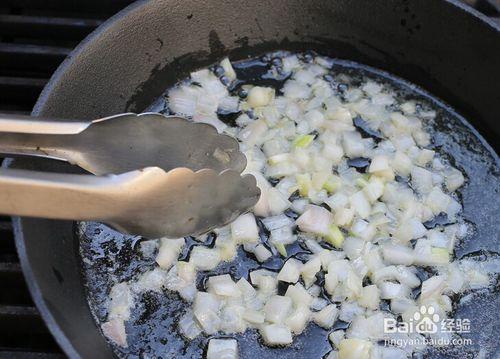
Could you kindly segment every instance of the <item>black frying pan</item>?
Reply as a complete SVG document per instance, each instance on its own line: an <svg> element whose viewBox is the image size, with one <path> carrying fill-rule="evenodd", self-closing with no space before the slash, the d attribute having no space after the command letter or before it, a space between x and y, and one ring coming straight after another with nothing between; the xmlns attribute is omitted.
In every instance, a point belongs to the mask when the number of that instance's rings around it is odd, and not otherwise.
<svg viewBox="0 0 500 359"><path fill-rule="evenodd" d="M37 115L82 118L96 118L127 111L141 111L148 106L170 85L193 69L208 65L227 53L233 59L277 49L313 49L330 56L358 61L387 71L419 85L450 104L462 114L492 143L496 143L500 131L497 125L500 99L500 29L484 17L455 1L349 0L270 0L240 1L155 0L137 2L109 20L85 40L60 67L44 90L33 112ZM98 358L113 356L112 351L95 324L87 303L78 252L79 243L75 223L40 219L18 218L14 220L17 245L24 273L36 304L59 344L70 357ZM458 251L459 255L482 249L497 252L498 178L498 157L474 131L467 131L463 149L455 146L454 151L470 179L469 189L463 192L465 217L476 225L475 237ZM498 322L498 295L494 294L471 303L481 309L493 305L493 309L480 317L478 327L494 329L491 323ZM76 171L70 165L47 160L23 159L13 163L17 167L51 171Z"/></svg>

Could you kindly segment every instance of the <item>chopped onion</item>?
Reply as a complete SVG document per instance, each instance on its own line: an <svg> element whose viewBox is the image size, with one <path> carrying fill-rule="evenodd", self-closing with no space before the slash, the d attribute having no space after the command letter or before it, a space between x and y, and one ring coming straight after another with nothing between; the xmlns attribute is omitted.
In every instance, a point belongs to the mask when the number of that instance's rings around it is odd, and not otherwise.
<svg viewBox="0 0 500 359"><path fill-rule="evenodd" d="M311 320L325 328L331 328L337 318L350 324L346 333L339 331L329 334L335 349L328 354L328 358L404 358L422 347L386 348L374 343L385 338L414 338L419 335L383 334L383 318L394 316L381 308L381 300L390 300L391 312L409 321L421 305L433 306L441 318L446 318L452 308L450 296L468 289L483 288L491 283L482 266L469 259L450 263L456 241L466 235L467 226L456 224L443 226L438 223L430 231L425 226L433 217L446 215L449 222L457 222L462 208L454 192L465 183L463 174L443 160L439 153L424 147L431 143L426 121L436 116L435 111L422 110L414 101L402 102L392 88L369 79L359 84L347 74L339 74L334 81L347 86L336 91L326 76L333 63L316 55L309 63L294 55L272 54L282 59L282 64L273 63L267 76L278 80L289 76L279 94L273 88L243 84L243 90L248 91L246 101L230 94L228 85L207 68L194 72L189 80L168 91L168 109L174 113L211 125L240 140L240 148L248 158L245 172L254 176L262 193L252 212L239 217L231 224L215 230L215 244L208 249L205 236L197 238L201 243L191 249L189 262L177 260L186 241L161 239L156 261L159 267L138 275L130 284L123 283L113 286L106 326L110 339L126 345L124 325L134 304L133 295L148 290L161 291L165 288L178 294L193 305L179 321L179 330L187 339L193 339L202 331L209 335L242 333L248 328L258 328L267 345L286 345L292 343L292 333L301 334ZM286 257L284 264L278 272L263 269L251 270L249 282L243 277L235 283L229 274L210 276L206 282L207 292L197 290L197 270L213 270L220 262L234 260L241 245L260 262L269 261L273 255ZM236 340L210 339L206 357L236 358L238 353ZM298 239L312 255L301 254L301 260L287 257L287 247ZM438 273L421 283L414 266L434 266ZM227 78L235 84L236 74L228 58L224 58L220 63ZM229 127L217 117L242 111L236 121L237 127ZM158 241L140 245L145 258L154 255ZM255 215L263 223L268 240L262 243ZM284 296L279 294L284 281L288 286ZM417 301L412 290L421 286ZM321 272L325 275L323 283L317 281ZM362 286L366 277L371 280L370 285ZM444 333L437 333L431 338L442 338ZM329 245L336 248L332 250L321 247ZM366 123L361 126L358 116ZM322 297L323 290L330 298Z"/></svg>
<svg viewBox="0 0 500 359"><path fill-rule="evenodd" d="M339 343L339 359L370 359L371 349L372 351L372 343L368 341L354 338L344 339Z"/></svg>
<svg viewBox="0 0 500 359"><path fill-rule="evenodd" d="M228 77L231 80L235 80L237 76L235 72L229 59L226 56L220 63L221 66L224 70L224 75Z"/></svg>
<svg viewBox="0 0 500 359"><path fill-rule="evenodd" d="M109 297L108 320L119 319L128 320L130 316L130 310L134 303L134 298L131 291L130 287L127 283L124 282L113 285Z"/></svg>
<svg viewBox="0 0 500 359"><path fill-rule="evenodd" d="M152 270L146 272L139 276L138 280L134 284L134 289L139 292L146 291L154 291L158 292L162 290L162 288L166 286L168 278L167 272L160 268L155 268Z"/></svg>
<svg viewBox="0 0 500 359"><path fill-rule="evenodd" d="M454 168L450 168L448 172L445 177L445 183L448 190L448 191L453 192L457 190L459 188L464 184L465 179L462 173L458 170Z"/></svg>
<svg viewBox="0 0 500 359"><path fill-rule="evenodd" d="M383 282L379 284L379 287L381 292L380 297L382 299L392 299L406 297L409 295L409 287L406 286L401 284L398 284L390 282Z"/></svg>
<svg viewBox="0 0 500 359"><path fill-rule="evenodd" d="M363 287L359 296L358 303L362 306L368 309L375 310L379 308L380 300L380 291L376 285L368 285L370 286Z"/></svg>
<svg viewBox="0 0 500 359"><path fill-rule="evenodd" d="M414 254L412 249L406 246L399 244L388 244L390 243L382 245L382 252L384 259L387 263L394 264L411 265L414 260Z"/></svg>
<svg viewBox="0 0 500 359"><path fill-rule="evenodd" d="M202 332L200 327L199 326L195 321L193 317L193 313L191 311L187 311L181 318L178 323L179 329L182 335L186 338L190 340L192 340L198 336Z"/></svg>
<svg viewBox="0 0 500 359"><path fill-rule="evenodd" d="M116 318L109 321L103 323L101 326L102 331L105 336L112 341L117 345L123 348L127 348L128 347L126 331L125 330L124 320Z"/></svg>
<svg viewBox="0 0 500 359"><path fill-rule="evenodd" d="M284 227L292 227L294 223L293 222L290 218L285 215L281 214L281 215L267 217L262 219L262 222L266 228L270 231Z"/></svg>
<svg viewBox="0 0 500 359"><path fill-rule="evenodd" d="M352 195L349 200L350 202L351 207L357 215L358 214L361 218L366 219L370 214L371 207L369 202L363 192L364 191L359 191Z"/></svg>
<svg viewBox="0 0 500 359"><path fill-rule="evenodd" d="M264 311L266 319L266 321L273 323L282 323L289 313L292 308L292 299L286 296L272 295L266 303L264 307Z"/></svg>
<svg viewBox="0 0 500 359"><path fill-rule="evenodd" d="M193 264L197 268L201 270L211 270L215 268L219 264L220 260L220 254L218 250L214 248L207 248L203 246L195 246L191 251L190 258L189 262Z"/></svg>
<svg viewBox="0 0 500 359"><path fill-rule="evenodd" d="M254 215L250 213L246 213L237 218L236 220L231 223L231 232L233 240L238 243L254 243L259 241L259 233L258 229Z"/></svg>
<svg viewBox="0 0 500 359"><path fill-rule="evenodd" d="M339 312L337 308L334 304L330 304L324 308L320 311L313 314L314 322L320 326L326 329L330 329L333 325L337 318Z"/></svg>
<svg viewBox="0 0 500 359"><path fill-rule="evenodd" d="M305 328L311 316L311 313L307 305L298 305L294 311L286 318L285 323L290 329L294 334L300 334Z"/></svg>
<svg viewBox="0 0 500 359"><path fill-rule="evenodd" d="M285 294L285 296L286 296L291 298L295 306L297 306L304 305L308 307L312 304L313 298L309 292L299 283L298 283L294 285L289 285Z"/></svg>
<svg viewBox="0 0 500 359"><path fill-rule="evenodd" d="M306 210L296 221L296 223L302 231L316 234L320 235L325 236L329 234L330 227L329 226L332 221L332 217L331 213L327 210L325 208L313 205L310 205Z"/></svg>
<svg viewBox="0 0 500 359"><path fill-rule="evenodd" d="M288 326L280 324L269 324L267 325L263 325L260 330L262 337L267 345L273 346L280 345L286 345L291 344L293 340L291 332Z"/></svg>
<svg viewBox="0 0 500 359"><path fill-rule="evenodd" d="M255 86L251 88L248 94L247 100L248 104L252 107L260 107L268 105L274 98L275 90L271 88Z"/></svg>
<svg viewBox="0 0 500 359"><path fill-rule="evenodd" d="M311 286L316 280L316 274L320 271L321 267L321 260L319 256L314 256L314 257L301 266L301 271L302 272L300 272L306 286L307 287Z"/></svg>
<svg viewBox="0 0 500 359"><path fill-rule="evenodd" d="M272 257L272 253L263 245L262 244L258 244L255 248L253 252L259 262L264 262L268 259Z"/></svg>
<svg viewBox="0 0 500 359"><path fill-rule="evenodd" d="M157 257L156 256L156 261L161 268L168 269L172 266L177 259L181 251L185 244L185 238L174 239L162 238L160 241L160 245Z"/></svg>
<svg viewBox="0 0 500 359"><path fill-rule="evenodd" d="M228 273L224 275L214 276L208 278L207 285L208 290L220 296L231 297L238 297L242 294L239 288Z"/></svg>
<svg viewBox="0 0 500 359"><path fill-rule="evenodd" d="M302 262L299 261L293 258L291 258L286 261L284 265L278 274L277 279L284 282L293 283L297 282L299 278L302 265Z"/></svg>
<svg viewBox="0 0 500 359"><path fill-rule="evenodd" d="M238 342L234 339L210 339L208 346L207 354L206 359L238 359Z"/></svg>

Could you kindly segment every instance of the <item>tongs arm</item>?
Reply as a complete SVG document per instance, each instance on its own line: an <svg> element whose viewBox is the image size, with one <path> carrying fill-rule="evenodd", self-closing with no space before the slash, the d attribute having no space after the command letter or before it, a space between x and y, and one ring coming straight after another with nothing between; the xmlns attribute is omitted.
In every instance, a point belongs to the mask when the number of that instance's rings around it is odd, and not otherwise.
<svg viewBox="0 0 500 359"><path fill-rule="evenodd" d="M133 180L139 171L130 172L119 176L98 177L90 175L59 174L15 169L0 169L0 213L20 216L75 220L105 220L113 217L113 208L120 208L119 198L118 194L123 190L123 186Z"/></svg>
<svg viewBox="0 0 500 359"><path fill-rule="evenodd" d="M208 168L195 172L186 168L177 168L167 173L158 167L149 167L117 175L99 177L88 175L58 174L14 169L0 169L0 213L21 216L73 220L89 220L103 222L122 232L152 238L168 237L175 238L202 233L221 225L227 224L238 215L247 211L257 202L260 192L253 176L247 175L241 176L238 172L229 170L219 173Z"/></svg>
<svg viewBox="0 0 500 359"><path fill-rule="evenodd" d="M64 120L57 120L20 115L4 114L0 113L0 153L11 155L27 155L58 158L63 160L65 156L57 157L57 141L53 140L62 135L74 135L80 133L90 126L91 122Z"/></svg>
<svg viewBox="0 0 500 359"><path fill-rule="evenodd" d="M64 120L59 119L55 120L47 118L22 115L6 114L0 113L0 132L13 133L49 134L63 135L76 134L81 132L91 125L91 122Z"/></svg>

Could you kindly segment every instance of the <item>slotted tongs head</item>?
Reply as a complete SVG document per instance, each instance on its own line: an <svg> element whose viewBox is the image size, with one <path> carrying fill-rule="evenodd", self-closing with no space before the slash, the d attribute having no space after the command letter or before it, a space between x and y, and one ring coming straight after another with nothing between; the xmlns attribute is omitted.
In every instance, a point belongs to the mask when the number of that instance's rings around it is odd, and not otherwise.
<svg viewBox="0 0 500 359"><path fill-rule="evenodd" d="M260 192L252 175L240 175L246 165L246 158L238 149L238 142L231 136L220 134L210 125L190 122L181 118L149 113L144 115L124 114L90 122L63 122L42 120L30 118L0 118L0 147L4 153L44 156L70 161L96 174L115 173L120 174L101 176L57 174L5 169L0 170L0 213L57 219L92 220L104 222L123 232L154 238L166 236L171 238L202 233L229 222L252 207L259 200ZM162 167L149 167L155 163Z"/></svg>

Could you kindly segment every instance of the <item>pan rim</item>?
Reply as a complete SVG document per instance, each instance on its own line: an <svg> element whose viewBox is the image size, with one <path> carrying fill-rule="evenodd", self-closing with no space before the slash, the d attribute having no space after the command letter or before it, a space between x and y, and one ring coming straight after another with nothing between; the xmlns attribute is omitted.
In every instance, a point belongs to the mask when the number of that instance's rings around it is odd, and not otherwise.
<svg viewBox="0 0 500 359"><path fill-rule="evenodd" d="M25 243L22 223L20 217L13 217L13 224L16 246L20 261L22 271L26 280L29 291L34 302L49 330L64 352L70 357L78 358L80 355L68 337L57 322L54 317L44 298L33 273L25 249ZM139 0L126 7L104 22L77 45L64 61L60 64L43 89L32 111L32 116L37 116L45 110L49 96L54 89L61 80L63 76L75 63L76 59L86 52L87 48L97 41L101 35L128 16L131 12L140 11L141 8L156 0ZM444 0L444 2L475 18L495 31L500 33L500 24L495 23L486 16L467 5L462 3L458 0ZM489 145L488 141L484 140L492 152L496 153L494 149ZM4 163L8 166L9 160ZM481 133L479 138L483 139Z"/></svg>

